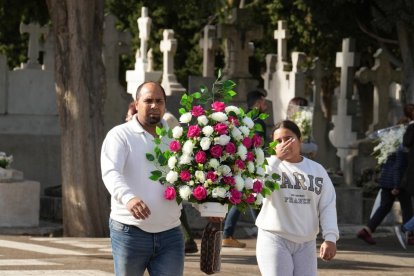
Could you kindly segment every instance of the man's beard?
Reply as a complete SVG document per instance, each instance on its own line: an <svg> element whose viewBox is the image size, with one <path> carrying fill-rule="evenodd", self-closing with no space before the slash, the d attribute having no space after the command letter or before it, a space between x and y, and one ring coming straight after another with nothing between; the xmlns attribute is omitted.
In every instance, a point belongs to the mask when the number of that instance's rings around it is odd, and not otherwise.
<svg viewBox="0 0 414 276"><path fill-rule="evenodd" d="M159 123L161 119L160 116L149 116L148 120L147 120L150 125L155 125Z"/></svg>

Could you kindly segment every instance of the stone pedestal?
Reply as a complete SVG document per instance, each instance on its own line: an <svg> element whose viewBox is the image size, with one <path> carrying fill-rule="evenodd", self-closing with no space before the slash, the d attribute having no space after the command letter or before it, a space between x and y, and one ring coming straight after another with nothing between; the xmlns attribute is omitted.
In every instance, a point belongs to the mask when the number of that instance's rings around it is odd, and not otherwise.
<svg viewBox="0 0 414 276"><path fill-rule="evenodd" d="M336 195L336 204L337 208L338 224L362 224L363 213L362 215L363 208L362 203L363 203L362 196L362 189L355 187L335 187Z"/></svg>
<svg viewBox="0 0 414 276"><path fill-rule="evenodd" d="M40 183L36 181L22 180L17 180L10 178L0 178L0 227L37 227L39 223L40 195ZM16 172L15 175L23 175Z"/></svg>

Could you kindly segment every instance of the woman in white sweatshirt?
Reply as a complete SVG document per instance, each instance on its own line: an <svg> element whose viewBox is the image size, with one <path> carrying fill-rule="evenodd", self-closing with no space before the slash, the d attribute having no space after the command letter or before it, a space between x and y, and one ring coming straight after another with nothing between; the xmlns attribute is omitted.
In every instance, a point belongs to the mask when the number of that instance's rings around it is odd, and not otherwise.
<svg viewBox="0 0 414 276"><path fill-rule="evenodd" d="M278 141L276 148L276 154L268 158L267 172L280 174L280 189L264 199L260 213L256 221L256 225L259 229L257 240L256 253L259 268L263 276L312 275L317 275L316 237L319 232L319 225L321 225L323 242L320 248L320 257L327 262L336 255L336 242L340 236L337 225L336 198L334 187L324 168L319 164L300 155L301 145L301 134L297 125L291 121L286 120L277 124L273 136L274 141Z"/></svg>

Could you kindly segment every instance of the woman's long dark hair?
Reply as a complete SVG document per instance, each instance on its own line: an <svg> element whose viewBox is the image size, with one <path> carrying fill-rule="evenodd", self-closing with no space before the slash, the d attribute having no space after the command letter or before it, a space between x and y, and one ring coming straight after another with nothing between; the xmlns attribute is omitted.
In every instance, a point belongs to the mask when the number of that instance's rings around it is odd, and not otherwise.
<svg viewBox="0 0 414 276"><path fill-rule="evenodd" d="M285 128L291 130L297 137L300 141L301 136L301 132L299 128L293 121L288 120L285 120L281 121L276 124L273 132L280 128Z"/></svg>

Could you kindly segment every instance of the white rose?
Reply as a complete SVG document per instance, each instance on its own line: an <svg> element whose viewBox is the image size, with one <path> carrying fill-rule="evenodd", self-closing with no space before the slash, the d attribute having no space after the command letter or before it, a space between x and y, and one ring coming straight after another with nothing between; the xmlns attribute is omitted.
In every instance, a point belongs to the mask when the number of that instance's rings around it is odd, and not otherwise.
<svg viewBox="0 0 414 276"><path fill-rule="evenodd" d="M225 165L222 165L218 167L217 171L222 175L224 176L231 175L231 170L229 166Z"/></svg>
<svg viewBox="0 0 414 276"><path fill-rule="evenodd" d="M192 189L189 187L185 185L186 186L181 186L179 189L179 193L180 197L184 200L188 200L190 197L192 193Z"/></svg>
<svg viewBox="0 0 414 276"><path fill-rule="evenodd" d="M254 173L255 171L255 167L253 162L249 161L248 163L247 161L247 168L250 173Z"/></svg>
<svg viewBox="0 0 414 276"><path fill-rule="evenodd" d="M204 126L208 124L208 118L204 115L200 116L197 118L197 120L200 125L204 125Z"/></svg>
<svg viewBox="0 0 414 276"><path fill-rule="evenodd" d="M238 191L242 191L244 189L245 183L244 185L244 180L241 176L240 174L239 174L234 177L235 179L235 187Z"/></svg>
<svg viewBox="0 0 414 276"><path fill-rule="evenodd" d="M205 136L208 137L214 132L214 130L212 126L207 126L203 127L202 131Z"/></svg>
<svg viewBox="0 0 414 276"><path fill-rule="evenodd" d="M234 106L229 106L225 107L226 114L227 113L233 112L237 115L241 114L240 113L240 111L238 107Z"/></svg>
<svg viewBox="0 0 414 276"><path fill-rule="evenodd" d="M189 112L182 114L179 119L180 123L189 123L191 120L192 116L190 112Z"/></svg>
<svg viewBox="0 0 414 276"><path fill-rule="evenodd" d="M242 118L244 119L242 120L245 125L250 129L252 129L254 126L255 125L252 119L248 117L244 117L246 118Z"/></svg>
<svg viewBox="0 0 414 276"><path fill-rule="evenodd" d="M204 183L205 181L205 175L203 171L196 171L195 174L196 179L200 180L199 181L199 182Z"/></svg>
<svg viewBox="0 0 414 276"><path fill-rule="evenodd" d="M220 165L218 160L214 158L212 158L211 160L210 158L209 165L210 167L216 170L218 167Z"/></svg>
<svg viewBox="0 0 414 276"><path fill-rule="evenodd" d="M170 169L174 169L177 162L177 158L175 156L171 156L168 160L168 166Z"/></svg>
<svg viewBox="0 0 414 276"><path fill-rule="evenodd" d="M224 188L218 187L217 187L212 190L212 197L215 198L219 197L221 198L225 198L226 196L226 192L227 192Z"/></svg>
<svg viewBox="0 0 414 276"><path fill-rule="evenodd" d="M166 176L167 183L168 182L172 184L177 181L178 177L178 173L174 171L171 170L171 172L170 170Z"/></svg>
<svg viewBox="0 0 414 276"><path fill-rule="evenodd" d="M261 205L263 200L263 197L260 193L256 195L256 199L255 204L260 205Z"/></svg>
<svg viewBox="0 0 414 276"><path fill-rule="evenodd" d="M223 122L227 120L228 118L226 114L222 112L215 112L211 114L211 118L215 121L219 122Z"/></svg>
<svg viewBox="0 0 414 276"><path fill-rule="evenodd" d="M256 174L260 176L264 176L265 174L265 172L263 168L259 166L256 168Z"/></svg>
<svg viewBox="0 0 414 276"><path fill-rule="evenodd" d="M189 186L194 186L195 183L194 180L190 180L188 183Z"/></svg>
<svg viewBox="0 0 414 276"><path fill-rule="evenodd" d="M236 127L234 127L231 131L231 135L235 140L239 141L243 139L242 132Z"/></svg>
<svg viewBox="0 0 414 276"><path fill-rule="evenodd" d="M245 126L240 126L239 129L243 134L245 136L249 136L250 132L249 128Z"/></svg>
<svg viewBox="0 0 414 276"><path fill-rule="evenodd" d="M193 154L192 153L194 146L193 142L191 140L187 140L184 144L182 149L184 154L191 155L189 154Z"/></svg>
<svg viewBox="0 0 414 276"><path fill-rule="evenodd" d="M206 137L202 137L204 138L201 138L200 143L200 145L202 149L203 150L205 151L209 149L211 144L210 138Z"/></svg>
<svg viewBox="0 0 414 276"><path fill-rule="evenodd" d="M180 165L189 164L191 163L192 159L191 155L183 154L180 158L179 163Z"/></svg>
<svg viewBox="0 0 414 276"><path fill-rule="evenodd" d="M253 189L253 179L249 177L245 179L245 188L248 189Z"/></svg>
<svg viewBox="0 0 414 276"><path fill-rule="evenodd" d="M231 138L227 135L220 135L218 138L217 136L214 140L216 145L217 144L224 146L228 144Z"/></svg>
<svg viewBox="0 0 414 276"><path fill-rule="evenodd" d="M244 145L240 144L238 147L237 152L237 154L241 159L242 160L244 161L246 159L247 155L247 149Z"/></svg>
<svg viewBox="0 0 414 276"><path fill-rule="evenodd" d="M257 165L260 166L264 163L265 157L263 150L260 148L255 148L255 153L256 159L255 157L256 161L255 159Z"/></svg>
<svg viewBox="0 0 414 276"><path fill-rule="evenodd" d="M181 137L183 133L183 128L181 126L177 126L172 129L172 134L175 139L177 139Z"/></svg>

